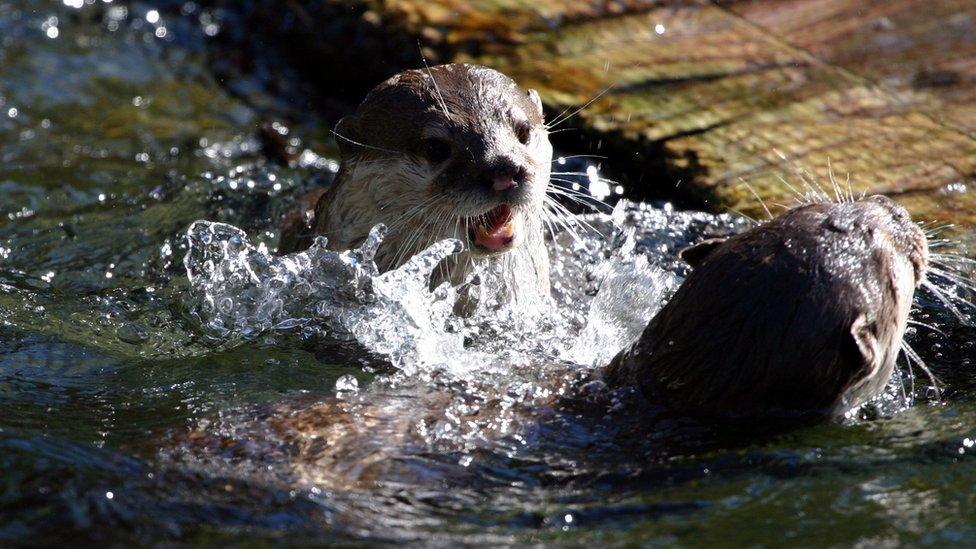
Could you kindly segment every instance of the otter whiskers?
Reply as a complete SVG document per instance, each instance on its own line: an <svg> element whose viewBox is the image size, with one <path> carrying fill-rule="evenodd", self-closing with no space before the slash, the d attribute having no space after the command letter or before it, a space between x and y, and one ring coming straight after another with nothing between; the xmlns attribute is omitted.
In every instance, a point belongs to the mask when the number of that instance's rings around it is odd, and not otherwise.
<svg viewBox="0 0 976 549"><path fill-rule="evenodd" d="M974 324L973 314L968 316L959 308L961 307L976 311L976 304L940 286L937 281L944 281L957 288L961 288L972 294L976 294L976 284L970 276L976 268L976 260L965 256L951 253L930 251L928 275L922 286L927 290L951 312L964 325L970 326ZM936 225L932 223L920 223L919 225L925 235L930 250L957 247L957 243L951 240L938 237L954 226L950 224Z"/></svg>
<svg viewBox="0 0 976 549"><path fill-rule="evenodd" d="M554 120L545 126L546 130L549 131L568 120L582 111L598 100L604 95L610 91L614 86L610 85L584 104L571 112L567 113L572 107L568 107L558 115L556 116Z"/></svg>
<svg viewBox="0 0 976 549"><path fill-rule="evenodd" d="M363 143L350 138L340 134L334 130L330 132L336 137L351 144L368 149L377 150L379 151L397 155L401 154L400 152L390 149L383 148Z"/></svg>
<svg viewBox="0 0 976 549"><path fill-rule="evenodd" d="M793 194L796 206L820 203L852 203L867 196L866 192L857 193L853 188L850 172L846 174L846 179L842 185L836 178L830 158L826 159L827 177L830 184L829 191L820 183L817 178L807 170L797 165L780 150L773 149L774 153L789 165L794 175L800 180L802 192L789 182L780 174L776 174L776 178Z"/></svg>
<svg viewBox="0 0 976 549"><path fill-rule="evenodd" d="M581 226L589 226L579 219L571 213L563 206L551 197L545 196L543 215L558 227L560 227L578 243L583 243L583 240L577 231L573 224Z"/></svg>
<svg viewBox="0 0 976 549"><path fill-rule="evenodd" d="M421 222L420 226L415 228L405 241L400 244L392 262L392 266L398 266L407 259L438 240L446 237L443 232L447 227L451 219L450 210L441 205L435 208L429 205L420 211L429 216ZM431 212L436 214L431 216Z"/></svg>
<svg viewBox="0 0 976 549"><path fill-rule="evenodd" d="M906 358L906 362L909 370L910 390L910 396L905 395L904 383L902 380L902 392L909 404L913 404L915 399L915 378L912 366L913 362L924 372L931 382L931 386L934 391L934 401L941 400L941 390L939 380L927 366L924 361L916 351L903 338L900 349Z"/></svg>
<svg viewBox="0 0 976 549"><path fill-rule="evenodd" d="M599 211L598 206L602 206L608 212L613 209L609 204L587 193L567 187L550 186L546 192L551 194L561 196L575 203L588 208L594 211ZM552 180L573 185L574 181L553 177Z"/></svg>

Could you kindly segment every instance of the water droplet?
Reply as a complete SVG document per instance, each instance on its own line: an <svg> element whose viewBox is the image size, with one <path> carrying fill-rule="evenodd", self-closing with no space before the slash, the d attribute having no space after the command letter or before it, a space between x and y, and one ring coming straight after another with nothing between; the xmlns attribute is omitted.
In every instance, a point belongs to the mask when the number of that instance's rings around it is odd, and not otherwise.
<svg viewBox="0 0 976 549"><path fill-rule="evenodd" d="M851 221L847 219L836 217L830 217L827 221L828 228L836 232L844 233L848 233L853 228Z"/></svg>
<svg viewBox="0 0 976 549"><path fill-rule="evenodd" d="M359 388L358 380L352 375L347 374L342 376L341 376L336 380L335 387L336 392L356 392Z"/></svg>

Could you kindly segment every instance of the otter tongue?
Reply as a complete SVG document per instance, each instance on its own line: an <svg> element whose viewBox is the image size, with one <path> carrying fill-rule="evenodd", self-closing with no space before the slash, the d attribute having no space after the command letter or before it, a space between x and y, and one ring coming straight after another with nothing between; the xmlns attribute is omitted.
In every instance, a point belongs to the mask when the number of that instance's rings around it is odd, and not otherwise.
<svg viewBox="0 0 976 549"><path fill-rule="evenodd" d="M488 212L485 216L487 220L477 226L475 232L475 241L480 245L492 250L499 250L504 248L510 243L514 236L514 225L512 211L511 207L505 203Z"/></svg>

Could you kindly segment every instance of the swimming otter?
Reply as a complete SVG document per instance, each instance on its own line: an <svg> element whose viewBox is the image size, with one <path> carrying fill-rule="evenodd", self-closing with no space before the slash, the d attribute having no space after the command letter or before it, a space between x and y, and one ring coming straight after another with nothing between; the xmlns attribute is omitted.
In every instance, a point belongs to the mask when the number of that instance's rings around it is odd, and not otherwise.
<svg viewBox="0 0 976 549"><path fill-rule="evenodd" d="M391 231L375 260L382 271L397 267L419 251L440 239L455 238L466 243L466 251L445 262L432 284L445 280L461 284L478 264L498 270L502 287L491 289L514 299L527 293L549 294L549 258L543 242L543 204L551 170L552 153L539 96L534 90L524 91L505 75L483 66L451 64L401 72L373 89L353 114L339 121L335 133L341 154L341 165L333 186L307 199L315 204L313 213L306 208L285 222L278 253L289 253L307 248L316 234L326 236L332 249L349 249L362 243L373 226L384 222Z"/></svg>
<svg viewBox="0 0 976 549"><path fill-rule="evenodd" d="M928 268L928 241L903 208L884 196L852 201L808 204L789 211L774 220L727 239L706 241L680 253L695 268L669 302L650 322L637 342L617 355L606 368L587 375L569 364L513 365L512 384L476 378L439 385L424 381L396 391L363 391L353 396L278 405L255 421L250 410L224 428L204 425L178 442L172 458L235 468L252 462L263 472L274 454L275 471L291 483L346 489L376 488L388 482L399 485L421 475L425 481L471 482L467 461L457 461L457 452L495 451L494 439L533 430L533 425L574 425L565 418L602 417L612 408L613 418L593 427L612 431L624 423L638 426L619 432L625 438L655 433L655 416L636 401L620 412L614 391L606 391L601 376L612 388L637 387L651 405L662 405L683 415L735 417L797 416L821 418L838 416L879 393L892 373L915 292ZM537 387L525 400L505 401L504 394L523 383ZM590 402L585 409L573 404L574 399Z"/></svg>
<svg viewBox="0 0 976 549"><path fill-rule="evenodd" d="M606 379L613 385L636 385L652 401L694 415L753 416L771 414L841 414L877 395L888 381L900 349L915 289L922 283L928 264L927 238L902 206L881 195L859 200L812 204L793 209L765 224L725 240L706 241L681 253L695 268L633 346L619 354L607 368Z"/></svg>

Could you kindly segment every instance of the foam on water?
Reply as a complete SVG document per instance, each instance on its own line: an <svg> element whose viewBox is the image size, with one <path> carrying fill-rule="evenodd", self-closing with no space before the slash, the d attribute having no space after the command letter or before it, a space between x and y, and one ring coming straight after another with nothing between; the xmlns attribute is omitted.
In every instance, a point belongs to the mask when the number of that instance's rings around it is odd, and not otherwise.
<svg viewBox="0 0 976 549"><path fill-rule="evenodd" d="M352 338L368 350L385 357L403 373L445 371L464 377L467 372L549 361L568 361L584 366L601 365L634 339L679 283L681 274L648 261L648 250L673 249L693 239L695 214L682 214L621 202L613 214L587 215L586 222L591 228L580 239L561 232L552 239L554 297L482 306L469 316L454 315L459 291L447 284L432 289L428 281L440 261L462 250L460 242L449 240L435 243L399 268L382 274L372 260L387 231L381 226L374 228L366 242L357 249L340 252L329 250L321 237L306 251L279 257L263 246L253 246L244 230L222 223L196 221L186 232L188 251L185 260L193 312L206 333L221 340L251 339L263 334L302 330L345 340ZM497 274L483 268L475 277L488 286ZM662 219L678 215L687 217L684 224Z"/></svg>
<svg viewBox="0 0 976 549"><path fill-rule="evenodd" d="M387 231L379 225L360 248L341 252L327 250L325 238L319 238L309 250L279 258L262 245L252 245L244 231L227 224L198 221L187 230L188 253L185 259L193 310L204 330L220 341L230 342L287 331L326 335L336 341L355 341L370 352L384 357L401 372L400 380L415 381L446 375L453 380L478 380L474 373L508 374L522 366L538 368L547 363L570 363L582 372L608 363L623 348L633 342L679 284L687 269L676 257L677 250L701 238L738 232L749 224L733 217L684 212L621 201L612 213L580 216L579 221L588 228L579 235L564 230L551 236L550 245L553 296L508 303L483 303L467 317L454 314L460 291L446 283L433 289L428 282L440 262L463 249L460 242L451 240L435 243L399 268L382 274L372 260ZM883 411L891 413L910 405L900 377L894 375L887 391L873 403ZM473 278L489 288L498 273L482 267ZM532 376L495 378L496 384L521 383ZM544 383L532 389L548 390Z"/></svg>

